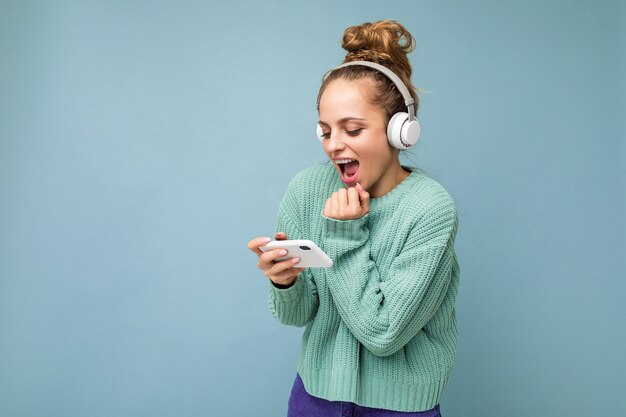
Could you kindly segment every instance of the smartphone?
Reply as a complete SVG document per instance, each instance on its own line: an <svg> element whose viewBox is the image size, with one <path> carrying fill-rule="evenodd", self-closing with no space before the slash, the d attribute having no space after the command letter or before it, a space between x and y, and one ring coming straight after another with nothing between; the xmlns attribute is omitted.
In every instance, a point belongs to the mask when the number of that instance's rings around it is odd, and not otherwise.
<svg viewBox="0 0 626 417"><path fill-rule="evenodd" d="M316 267L327 268L333 265L332 259L324 252L311 240L276 240L268 242L266 245L258 247L261 251L265 252L272 249L281 248L287 250L287 254L284 256L276 259L276 261L280 261L295 257L300 257L300 262L293 267L298 268Z"/></svg>

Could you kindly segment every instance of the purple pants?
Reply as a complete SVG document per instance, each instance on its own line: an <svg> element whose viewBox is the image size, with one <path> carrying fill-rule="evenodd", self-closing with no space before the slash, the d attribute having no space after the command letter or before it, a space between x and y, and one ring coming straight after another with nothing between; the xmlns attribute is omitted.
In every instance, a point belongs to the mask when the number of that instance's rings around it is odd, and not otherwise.
<svg viewBox="0 0 626 417"><path fill-rule="evenodd" d="M351 402L331 401L315 397L307 393L299 374L297 374L292 389L288 404L288 417L396 417L441 417L439 403L433 409L419 412L403 412L360 406Z"/></svg>

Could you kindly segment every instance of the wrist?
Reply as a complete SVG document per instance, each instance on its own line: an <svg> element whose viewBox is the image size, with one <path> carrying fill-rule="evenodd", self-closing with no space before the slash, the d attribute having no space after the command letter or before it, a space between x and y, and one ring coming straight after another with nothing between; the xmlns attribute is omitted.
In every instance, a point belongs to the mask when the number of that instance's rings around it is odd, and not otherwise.
<svg viewBox="0 0 626 417"><path fill-rule="evenodd" d="M285 284L282 284L276 283L270 280L271 281L273 286L279 289L285 289L289 288L295 284L296 280L295 278L294 280L289 283Z"/></svg>

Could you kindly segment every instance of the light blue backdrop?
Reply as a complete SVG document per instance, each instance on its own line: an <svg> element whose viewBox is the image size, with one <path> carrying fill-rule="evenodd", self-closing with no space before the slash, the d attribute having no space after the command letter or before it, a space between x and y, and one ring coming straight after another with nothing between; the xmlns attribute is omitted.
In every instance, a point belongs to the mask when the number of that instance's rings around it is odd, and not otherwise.
<svg viewBox="0 0 626 417"><path fill-rule="evenodd" d="M406 160L429 171L454 197L460 216L457 250L462 273L457 310L460 328L458 362L442 400L443 417L626 415L626 311L625 138L626 8L621 1L473 1L335 2L138 2L0 1L0 417L45 416L285 416L303 329L279 325L267 307L267 282L246 244L252 237L272 234L278 203L290 178L298 171L326 159L314 135L316 95L322 73L341 62L340 37L347 26L391 17L404 23L418 41L412 57L415 85L430 92L421 96L422 140Z"/></svg>

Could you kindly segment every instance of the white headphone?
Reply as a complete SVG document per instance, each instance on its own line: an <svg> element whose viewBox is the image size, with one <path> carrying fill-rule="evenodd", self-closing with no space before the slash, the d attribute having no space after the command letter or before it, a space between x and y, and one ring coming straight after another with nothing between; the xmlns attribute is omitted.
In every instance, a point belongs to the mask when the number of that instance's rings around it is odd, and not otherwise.
<svg viewBox="0 0 626 417"><path fill-rule="evenodd" d="M408 112L396 112L390 119L387 128L387 135L390 146L400 149L407 149L414 145L419 139L421 128L414 111L414 101L406 87L399 77L385 66L369 61L352 61L336 67L328 71L323 78L324 82L331 72L340 68L352 65L358 65L370 67L375 69L387 76L396 86L404 98ZM323 141L323 132L321 126L317 123L317 135L320 141ZM319 110L319 101L317 104Z"/></svg>

